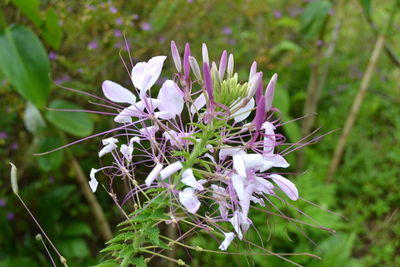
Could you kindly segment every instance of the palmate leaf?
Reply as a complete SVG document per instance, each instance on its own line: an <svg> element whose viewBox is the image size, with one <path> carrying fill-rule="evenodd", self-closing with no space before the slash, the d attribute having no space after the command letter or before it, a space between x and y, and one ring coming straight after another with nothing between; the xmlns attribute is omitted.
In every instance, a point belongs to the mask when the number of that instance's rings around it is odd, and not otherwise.
<svg viewBox="0 0 400 267"><path fill-rule="evenodd" d="M37 36L29 29L21 25L12 25L4 30L0 35L0 69L9 81L24 98L32 103L36 106L40 107L44 106L47 101L50 91L50 70L48 58L44 48Z"/></svg>

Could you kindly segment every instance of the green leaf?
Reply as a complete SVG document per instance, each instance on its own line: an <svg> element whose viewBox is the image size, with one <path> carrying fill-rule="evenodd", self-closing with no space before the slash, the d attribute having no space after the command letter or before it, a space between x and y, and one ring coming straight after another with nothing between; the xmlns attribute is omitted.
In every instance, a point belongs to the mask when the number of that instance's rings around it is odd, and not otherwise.
<svg viewBox="0 0 400 267"><path fill-rule="evenodd" d="M89 254L89 249L84 239L76 238L64 238L62 239L63 240L58 242L61 253L67 258L83 258L88 256Z"/></svg>
<svg viewBox="0 0 400 267"><path fill-rule="evenodd" d="M283 126L285 132L291 142L296 142L300 140L301 138L301 134L299 126L296 121L292 121L294 122L290 122L284 125ZM289 121L294 120L289 116L287 115L284 117L285 121Z"/></svg>
<svg viewBox="0 0 400 267"><path fill-rule="evenodd" d="M39 166L42 170L46 172L52 170L54 170L58 168L62 162L64 157L64 152L63 150L59 150L54 152L47 155L41 156L37 158L38 160ZM40 153L49 151L53 149L61 146L65 144L64 143L59 137L45 137L40 140L39 145L39 151Z"/></svg>
<svg viewBox="0 0 400 267"><path fill-rule="evenodd" d="M91 134L93 130L93 121L87 113L70 111L48 111L46 117L52 124L68 133L79 137L83 137L87 136ZM63 100L55 100L50 103L49 107L53 109L61 109L82 110L83 108L77 105L67 101Z"/></svg>
<svg viewBox="0 0 400 267"><path fill-rule="evenodd" d="M107 261L100 263L98 265L90 266L93 267L118 267L119 265L113 260L107 260Z"/></svg>
<svg viewBox="0 0 400 267"><path fill-rule="evenodd" d="M50 91L50 80L49 76L50 72L48 57L42 44L35 34L29 29L21 25L12 25L0 34L0 69L6 77L21 95L27 100L39 107L44 106L47 101Z"/></svg>
<svg viewBox="0 0 400 267"><path fill-rule="evenodd" d="M156 227L148 229L146 231L147 236L151 242L155 244L155 245L159 245L159 234L160 232L158 228Z"/></svg>
<svg viewBox="0 0 400 267"><path fill-rule="evenodd" d="M155 7L152 12L150 16L150 23L152 26L152 30L157 33L158 32L162 30L166 25L171 16L174 12L177 7L177 5L178 1L168 0L164 0L166 1L160 1Z"/></svg>
<svg viewBox="0 0 400 267"><path fill-rule="evenodd" d="M58 17L54 10L51 8L49 8L46 14L46 18L42 34L43 38L53 47L57 50L60 46L62 35L62 31L60 25L59 27Z"/></svg>
<svg viewBox="0 0 400 267"><path fill-rule="evenodd" d="M301 47L295 43L291 41L288 40L284 40L282 41L271 49L271 54L274 55L278 54L279 52L286 51L291 51L295 53L297 53L301 52Z"/></svg>
<svg viewBox="0 0 400 267"><path fill-rule="evenodd" d="M283 116L287 116L285 115L288 114L289 110L289 106L290 102L289 96L287 90L277 87L275 90L274 95L273 106L278 108L281 112Z"/></svg>
<svg viewBox="0 0 400 267"><path fill-rule="evenodd" d="M38 27L40 27L42 23L42 20L40 16L39 9L40 1L38 0L11 0L11 2L19 8L22 13L26 16Z"/></svg>
<svg viewBox="0 0 400 267"><path fill-rule="evenodd" d="M138 267L147 267L147 265L144 260L144 257L142 256L134 258L133 257L132 262L133 264Z"/></svg>
<svg viewBox="0 0 400 267"><path fill-rule="evenodd" d="M62 234L66 236L76 236L87 235L89 236L93 233L87 223L77 221L79 222L74 222L68 223L64 229L63 230Z"/></svg>
<svg viewBox="0 0 400 267"><path fill-rule="evenodd" d="M371 0L359 0L360 4L363 8L365 12L368 17L371 17Z"/></svg>
<svg viewBox="0 0 400 267"><path fill-rule="evenodd" d="M328 16L331 5L328 1L322 0L316 0L309 3L306 7L303 13L301 20L301 31L304 35L305 38L309 38L313 37L319 33L322 27L325 22L326 17Z"/></svg>
<svg viewBox="0 0 400 267"><path fill-rule="evenodd" d="M29 102L27 102L24 113L24 124L28 131L33 134L37 136L39 135L39 132L45 128L46 124L39 110L33 105Z"/></svg>

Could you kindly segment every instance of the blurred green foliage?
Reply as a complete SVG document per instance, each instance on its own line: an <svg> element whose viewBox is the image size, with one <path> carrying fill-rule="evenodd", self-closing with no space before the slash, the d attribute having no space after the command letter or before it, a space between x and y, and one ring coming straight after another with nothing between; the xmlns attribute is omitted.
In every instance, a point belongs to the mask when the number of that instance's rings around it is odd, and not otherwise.
<svg viewBox="0 0 400 267"><path fill-rule="evenodd" d="M322 93L315 125L323 127L319 134L343 127L375 40L375 35L364 18L363 12L373 19L378 30L382 29L393 4L389 1L329 1L325 0L303 1L238 0L232 1L183 0L147 1L103 1L97 0L67 1L37 0L33 1L11 0L2 4L2 12L6 22L0 34L0 105L3 115L0 120L0 157L3 163L0 169L0 266L50 266L45 250L34 238L38 230L12 194L9 182L9 159L18 165L21 175L20 188L21 194L51 238L72 266L86 266L98 263L101 258L98 253L104 246L97 233L87 204L80 194L64 150L37 159L32 153L49 150L95 132L100 132L114 126L110 117L83 113L50 111L43 108L76 109L91 108L88 97L62 89L60 85L99 95L102 81L110 78L131 89L129 77L120 58L130 67L128 49L135 63L160 54L169 55L169 42L174 39L183 53L184 42L190 42L192 53L199 57L203 41L207 43L212 58L217 59L224 48L235 54L235 67L239 72L239 79L247 77L251 61L256 60L266 79L276 72L280 75L274 104L281 110L284 122L301 116L311 69L316 57L316 47L326 48L329 44L329 37L339 16L344 16L335 54L329 59L332 66ZM252 231L250 239L258 243L262 240L267 248L275 252L308 252L321 256L322 260L292 255L289 259L306 266L400 266L400 218L398 204L400 200L400 146L400 71L386 55L382 54L355 126L350 135L342 163L332 183L326 184L325 176L339 133L333 133L305 150L306 168L293 177L301 196L317 206L301 201L292 204L310 217L292 211L280 203L273 203L297 219L335 229L337 234L306 226L296 227L285 220L261 212L252 214L258 231ZM239 256L193 253L191 266L226 265L228 261L234 266L290 266L275 256ZM94 139L69 149L79 160L86 173L96 164L98 140ZM96 193L109 219L114 225L122 220L105 191L100 190ZM397 15L387 40L400 55L400 19ZM291 142L300 139L300 124L296 121L285 125L283 129ZM209 248L216 248L219 244L197 234L188 241ZM163 75L171 73L173 66L172 59L167 61ZM287 155L295 173L296 156L295 152ZM28 108L30 101L38 108ZM181 250L182 258L188 254Z"/></svg>

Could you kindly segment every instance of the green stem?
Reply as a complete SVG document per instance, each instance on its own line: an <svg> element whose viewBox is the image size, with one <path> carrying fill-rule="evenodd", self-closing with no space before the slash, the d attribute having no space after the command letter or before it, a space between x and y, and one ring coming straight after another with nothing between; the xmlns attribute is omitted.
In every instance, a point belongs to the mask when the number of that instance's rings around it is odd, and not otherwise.
<svg viewBox="0 0 400 267"><path fill-rule="evenodd" d="M4 31L6 29L7 25L4 15L3 10L3 5L4 5L1 0L0 1L0 32Z"/></svg>

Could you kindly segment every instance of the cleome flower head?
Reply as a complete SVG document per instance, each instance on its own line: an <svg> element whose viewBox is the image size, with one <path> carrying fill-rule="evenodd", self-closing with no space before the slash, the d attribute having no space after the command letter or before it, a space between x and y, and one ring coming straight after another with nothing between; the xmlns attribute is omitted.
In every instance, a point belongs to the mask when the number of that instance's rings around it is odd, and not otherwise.
<svg viewBox="0 0 400 267"><path fill-rule="evenodd" d="M172 59L177 71L172 78L163 82L160 88L155 87L167 56L155 56L147 62L140 62L133 66L131 73L132 88L128 89L113 81L105 80L102 85L103 93L110 107L117 112L114 121L119 125L103 139L99 157L104 161L110 159L109 163L98 169L92 169L90 185L94 192L97 187L96 173L101 170L110 177L110 191L114 181L118 178L131 180L133 186L122 202L122 205L129 200L140 202L139 194L146 195L148 205L156 203L155 199L164 199L163 209L168 210L170 218L166 223L177 223L186 222L199 228L216 233L221 237L220 250L227 250L233 240L243 240L249 228L254 226L249 213L253 206L268 206L270 197L295 201L300 197L295 184L283 176L281 170L290 166L281 152L280 146L285 142L285 137L277 131L280 124L275 115L280 112L272 106L277 74L273 75L264 89L263 73L258 71L256 62L252 64L247 81L241 81L234 69L234 56L223 51L219 62L210 61L207 46L203 44L201 62L191 55L188 43L182 59L176 44L171 42Z"/></svg>

